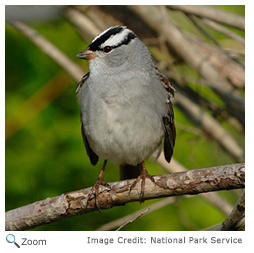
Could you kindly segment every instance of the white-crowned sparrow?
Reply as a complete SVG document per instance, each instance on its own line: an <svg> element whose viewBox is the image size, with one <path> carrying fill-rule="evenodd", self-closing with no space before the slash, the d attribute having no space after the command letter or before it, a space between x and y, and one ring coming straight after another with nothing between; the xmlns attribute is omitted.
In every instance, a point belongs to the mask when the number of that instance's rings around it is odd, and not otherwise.
<svg viewBox="0 0 254 253"><path fill-rule="evenodd" d="M90 72L85 75L79 83L77 89L81 112L82 134L87 153L93 166L97 163L99 156L105 160L104 164L96 184L93 189L97 195L100 184L104 183L103 175L107 160L120 165L120 171L121 179L137 178L130 190L135 186L138 181L142 180L140 200L143 198L145 178L149 178L154 182L153 177L148 174L143 161L150 157L157 158L161 151L164 137L164 152L166 160L170 162L175 142L175 129L173 108L170 99L174 94L174 88L168 79L158 71L152 60L149 50L132 31L122 26L115 26L104 31L94 39L84 52L79 53L76 57L88 60ZM96 196L96 202L98 207L98 196Z"/></svg>

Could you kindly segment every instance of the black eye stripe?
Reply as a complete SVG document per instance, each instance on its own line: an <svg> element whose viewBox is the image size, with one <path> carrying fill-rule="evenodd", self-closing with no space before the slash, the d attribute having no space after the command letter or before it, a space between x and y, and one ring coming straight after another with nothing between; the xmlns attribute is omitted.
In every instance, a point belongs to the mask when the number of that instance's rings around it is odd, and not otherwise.
<svg viewBox="0 0 254 253"><path fill-rule="evenodd" d="M117 27L113 27L110 29L104 34L103 34L95 40L89 45L90 50L94 51L99 50L103 50L103 48L101 46L104 42L108 40L111 36L122 32L124 28L125 27L118 26ZM130 32L124 39L122 42L117 45L113 46L110 47L115 48L116 48L124 44L127 45L132 39L136 38L136 35L134 33Z"/></svg>
<svg viewBox="0 0 254 253"><path fill-rule="evenodd" d="M124 40L118 45L114 47L117 47L121 45L126 44L126 45L130 43L129 42L133 39L137 37L136 36L134 33L129 33L128 36L125 37Z"/></svg>

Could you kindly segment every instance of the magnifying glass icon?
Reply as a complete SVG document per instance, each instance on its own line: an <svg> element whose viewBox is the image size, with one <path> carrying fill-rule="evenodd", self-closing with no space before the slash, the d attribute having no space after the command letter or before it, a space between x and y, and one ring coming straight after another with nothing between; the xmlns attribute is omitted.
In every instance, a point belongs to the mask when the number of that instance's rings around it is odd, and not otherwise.
<svg viewBox="0 0 254 253"><path fill-rule="evenodd" d="M7 242L10 243L14 243L19 249L20 247L15 241L15 236L12 234L8 234L6 238Z"/></svg>

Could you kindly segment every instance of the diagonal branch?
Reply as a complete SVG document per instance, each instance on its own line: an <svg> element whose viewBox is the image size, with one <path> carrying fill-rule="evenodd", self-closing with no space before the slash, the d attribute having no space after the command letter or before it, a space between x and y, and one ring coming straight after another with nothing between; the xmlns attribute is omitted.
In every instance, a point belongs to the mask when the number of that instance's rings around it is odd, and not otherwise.
<svg viewBox="0 0 254 253"><path fill-rule="evenodd" d="M238 230L239 226L244 227L238 223L244 218L245 206L245 191L243 191L236 204L228 218L222 223L222 228L220 229L224 231L231 230Z"/></svg>
<svg viewBox="0 0 254 253"><path fill-rule="evenodd" d="M221 33L222 33L236 41L242 44L243 45L245 45L245 39L240 35L221 25L209 19L203 18L202 17L202 22L206 25Z"/></svg>
<svg viewBox="0 0 254 253"><path fill-rule="evenodd" d="M244 101L239 92L235 91L231 84L226 78L222 76L218 70L202 52L201 52L199 47L194 42L190 41L188 36L177 26L172 22L169 16L166 11L163 7L159 8L155 6L135 6L135 9L132 5L127 7L129 8L142 18L152 29L165 38L165 40L174 51L189 65L193 68L205 79L212 82L218 86L215 89L220 97L224 100L226 100L228 104L232 110L238 110L244 106ZM227 94L220 92L221 88L222 87L227 90Z"/></svg>
<svg viewBox="0 0 254 253"><path fill-rule="evenodd" d="M204 231L244 231L245 229L245 218L244 214L245 210L245 190L244 190L238 200L228 218L221 223L208 228L204 229Z"/></svg>
<svg viewBox="0 0 254 253"><path fill-rule="evenodd" d="M197 194L205 192L243 188L245 187L245 163L235 164L208 168L191 170L183 172L153 176L159 186L155 185L147 178L145 188L144 200L157 198L190 194ZM69 217L98 210L96 209L94 197L88 201L87 197L91 188L88 188L64 194L59 196L36 202L32 204L8 211L5 218L6 223L5 230L24 230L36 227L41 225L51 223ZM125 204L130 202L139 201L140 193L140 184L137 184L133 191L129 192L130 187L135 179L109 183L110 188L107 186L101 186L99 190L99 204L101 210L106 209Z"/></svg>
<svg viewBox="0 0 254 253"><path fill-rule="evenodd" d="M175 202L176 202L176 198L174 197L170 197L172 198L166 198L143 208L133 213L127 215L118 219L111 221L97 228L96 231L106 231L111 230L117 227L119 227L123 224L126 224L128 221L136 219L134 218L141 216L139 215L146 212L146 210L149 210L149 214L157 210Z"/></svg>
<svg viewBox="0 0 254 253"><path fill-rule="evenodd" d="M55 46L46 39L35 30L24 23L17 21L9 23L13 26L23 34L27 37L45 53L48 55L68 73L77 81L79 81L82 75L83 77L84 73L84 72L80 66L76 64L67 56Z"/></svg>
<svg viewBox="0 0 254 253"><path fill-rule="evenodd" d="M199 124L204 130L207 133L215 140L236 159L240 162L244 161L244 152L242 148L240 146L230 134L229 132L222 127L220 123L207 113L202 111L200 108L187 97L186 97L178 90L177 96L176 98L177 103L184 107L186 111L190 113L190 114Z"/></svg>
<svg viewBox="0 0 254 253"><path fill-rule="evenodd" d="M199 17L204 17L215 21L223 24L237 28L243 30L245 30L245 18L241 15L224 10L209 6L185 5L169 5L168 8L171 9L178 10L186 13L193 14Z"/></svg>
<svg viewBox="0 0 254 253"><path fill-rule="evenodd" d="M132 219L128 221L124 224L119 227L116 231L119 231L120 230L127 225L138 219L142 216L148 211L149 211L149 208L146 209L146 210L142 212L136 217L135 217Z"/></svg>

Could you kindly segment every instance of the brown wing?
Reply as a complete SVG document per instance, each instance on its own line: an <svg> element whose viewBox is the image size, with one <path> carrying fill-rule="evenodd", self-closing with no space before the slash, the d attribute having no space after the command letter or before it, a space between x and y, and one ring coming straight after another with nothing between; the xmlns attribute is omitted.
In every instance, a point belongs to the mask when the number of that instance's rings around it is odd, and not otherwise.
<svg viewBox="0 0 254 253"><path fill-rule="evenodd" d="M82 120L82 112L81 115L81 131L83 139L84 144L86 149L87 154L89 157L90 161L92 165L96 165L98 161L98 157L91 148L87 139L83 125ZM77 89L76 87L76 92L78 92L84 83L85 83L89 76L89 72L85 75L84 75L78 84Z"/></svg>
<svg viewBox="0 0 254 253"><path fill-rule="evenodd" d="M173 106L170 99L174 96L175 89L174 88L172 84L168 79L168 78L163 75L160 73L158 73L161 80L164 84L164 86L168 94L168 98L166 103L167 109L167 114L163 117L163 121L165 130L164 145L164 155L167 162L170 162L171 158L173 154L173 150L175 143L176 133L174 119L174 115Z"/></svg>
<svg viewBox="0 0 254 253"><path fill-rule="evenodd" d="M76 92L79 92L80 88L81 88L88 78L90 74L90 72L89 72L83 76L79 82L76 89Z"/></svg>

